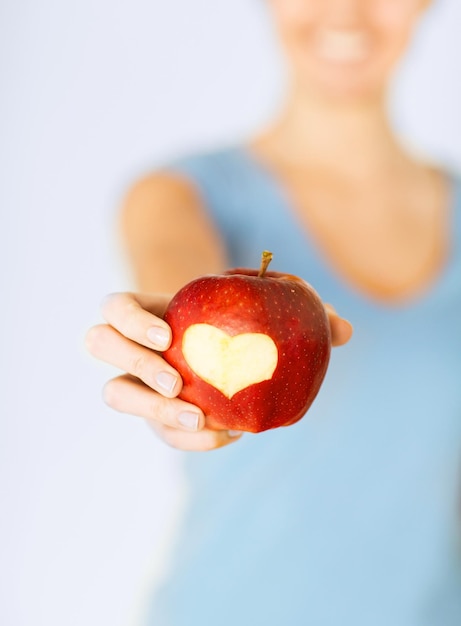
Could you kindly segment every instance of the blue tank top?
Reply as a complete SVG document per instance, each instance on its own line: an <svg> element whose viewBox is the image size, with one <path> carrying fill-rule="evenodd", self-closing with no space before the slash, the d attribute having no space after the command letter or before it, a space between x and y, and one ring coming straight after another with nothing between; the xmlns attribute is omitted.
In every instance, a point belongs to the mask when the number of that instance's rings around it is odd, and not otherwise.
<svg viewBox="0 0 461 626"><path fill-rule="evenodd" d="M405 305L387 306L367 298L340 279L298 221L280 184L244 149L234 148L189 158L169 169L193 182L225 242L233 266L257 267L262 249L274 252L273 270L301 275L354 326L354 336L348 345L333 350L329 369L320 393L306 416L295 425L256 435L247 434L237 443L209 453L182 453L189 487L188 508L171 560L170 575L152 599L147 625L156 626L461 626L460 466L461 438L461 200L459 183L452 176L451 255L437 281L421 296Z"/></svg>

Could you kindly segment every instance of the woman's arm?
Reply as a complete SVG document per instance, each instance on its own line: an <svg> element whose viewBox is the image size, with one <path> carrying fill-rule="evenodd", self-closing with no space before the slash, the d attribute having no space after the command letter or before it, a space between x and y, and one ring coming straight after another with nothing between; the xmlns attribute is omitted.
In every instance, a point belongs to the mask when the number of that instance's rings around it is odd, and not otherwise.
<svg viewBox="0 0 461 626"><path fill-rule="evenodd" d="M180 375L161 356L161 352L169 346L172 332L162 318L171 296L186 283L199 275L222 271L227 265L225 251L219 235L207 217L197 192L192 185L177 177L165 174L156 174L138 181L128 193L120 214L120 231L123 245L138 293L112 294L103 299L102 313L107 323L98 325L88 331L86 341L88 350L96 357L118 367L126 373L109 381L104 387L104 398L107 404L117 410L145 418L161 438L171 446L187 450L208 450L223 446L236 440L240 434L206 429L204 415L199 408L177 398L182 386Z"/></svg>
<svg viewBox="0 0 461 626"><path fill-rule="evenodd" d="M120 215L121 235L136 286L142 292L159 292L174 293L186 283L200 275L222 271L227 265L225 250L220 236L207 216L198 193L192 184L176 176L165 174L155 174L139 181L128 194Z"/></svg>

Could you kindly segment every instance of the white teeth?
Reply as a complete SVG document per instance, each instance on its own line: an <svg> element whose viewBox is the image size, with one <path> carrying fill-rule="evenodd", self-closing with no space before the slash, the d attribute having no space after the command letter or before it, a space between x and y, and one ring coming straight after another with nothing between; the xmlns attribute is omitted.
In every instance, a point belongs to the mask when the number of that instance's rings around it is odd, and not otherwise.
<svg viewBox="0 0 461 626"><path fill-rule="evenodd" d="M369 51L369 41L367 37L363 32L355 31L341 31L327 30L320 33L317 40L317 49L319 56L328 61L345 62L357 62L365 59Z"/></svg>

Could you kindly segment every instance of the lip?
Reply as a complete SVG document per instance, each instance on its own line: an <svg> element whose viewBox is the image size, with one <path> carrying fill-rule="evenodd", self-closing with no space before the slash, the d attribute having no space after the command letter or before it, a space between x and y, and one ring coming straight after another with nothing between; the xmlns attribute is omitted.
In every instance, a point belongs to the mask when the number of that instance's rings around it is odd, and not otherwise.
<svg viewBox="0 0 461 626"><path fill-rule="evenodd" d="M314 41L315 50L318 57L325 61L343 64L364 62L367 58L371 47L370 38L365 32L357 30L343 30L325 29L320 31Z"/></svg>

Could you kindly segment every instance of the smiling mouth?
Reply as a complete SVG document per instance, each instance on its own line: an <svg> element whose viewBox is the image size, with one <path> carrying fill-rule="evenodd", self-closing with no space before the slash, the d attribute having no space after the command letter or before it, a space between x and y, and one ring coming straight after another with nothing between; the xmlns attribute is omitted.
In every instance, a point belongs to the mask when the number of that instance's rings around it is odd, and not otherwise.
<svg viewBox="0 0 461 626"><path fill-rule="evenodd" d="M365 60L369 54L370 46L370 42L368 36L361 31L329 30L321 30L318 35L315 42L315 46L318 57L326 61L340 63L356 63Z"/></svg>

